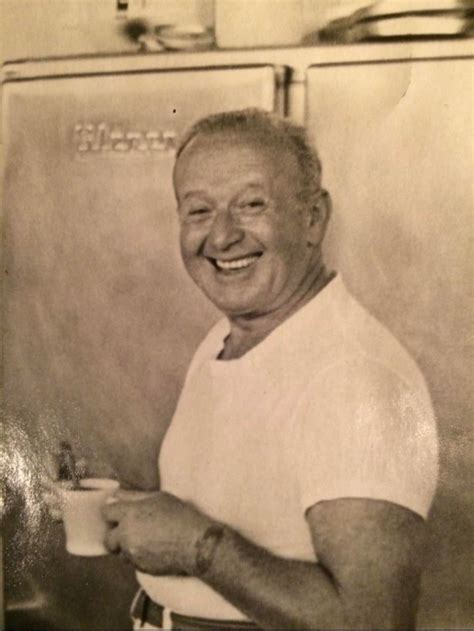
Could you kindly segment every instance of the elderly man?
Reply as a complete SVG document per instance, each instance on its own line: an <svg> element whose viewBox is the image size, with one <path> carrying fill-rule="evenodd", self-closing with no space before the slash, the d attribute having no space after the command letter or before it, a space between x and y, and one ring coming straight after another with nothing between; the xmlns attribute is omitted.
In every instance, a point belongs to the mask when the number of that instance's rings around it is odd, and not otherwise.
<svg viewBox="0 0 474 631"><path fill-rule="evenodd" d="M350 628L409 628L414 624L423 554L424 522L434 493L437 464L435 423L425 383L415 363L388 331L365 311L347 291L340 276L325 269L321 248L330 212L330 197L321 186L321 166L302 129L265 112L250 110L214 115L197 123L185 137L178 152L174 174L183 261L190 276L226 317L212 329L196 352L159 457L161 492L123 496L105 510L112 527L106 545L135 564L142 589L133 610L144 626L186 629L266 628L287 629Z"/></svg>

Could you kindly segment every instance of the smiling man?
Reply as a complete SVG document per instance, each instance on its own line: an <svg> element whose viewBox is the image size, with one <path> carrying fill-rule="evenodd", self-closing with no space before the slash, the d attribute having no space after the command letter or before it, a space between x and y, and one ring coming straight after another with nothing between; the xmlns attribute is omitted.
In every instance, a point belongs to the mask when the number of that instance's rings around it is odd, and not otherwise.
<svg viewBox="0 0 474 631"><path fill-rule="evenodd" d="M196 352L159 457L161 492L123 496L105 511L112 526L107 542L110 549L123 554L136 566L142 589L133 608L144 626L183 629L270 628L283 629L356 628L408 628L414 625L423 552L424 524L435 489L437 466L436 430L429 397L421 372L401 345L351 297L339 276L326 270L321 249L330 212L329 194L321 188L321 166L302 129L257 109L214 115L197 123L183 140L177 156L174 179L180 225L181 256L192 279L225 316L210 332Z"/></svg>

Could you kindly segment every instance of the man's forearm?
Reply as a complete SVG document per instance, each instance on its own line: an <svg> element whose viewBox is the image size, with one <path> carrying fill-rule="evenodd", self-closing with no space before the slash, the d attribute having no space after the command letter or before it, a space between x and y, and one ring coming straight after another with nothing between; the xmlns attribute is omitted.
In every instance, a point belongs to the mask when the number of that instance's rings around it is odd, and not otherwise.
<svg viewBox="0 0 474 631"><path fill-rule="evenodd" d="M250 542L231 529L224 526L221 531L215 529L209 533L198 552L198 562L195 571L201 579L218 592L263 628L274 629L290 629L341 628L347 626L343 612L342 604L332 579L322 567L316 563L290 560L277 557L266 550Z"/></svg>

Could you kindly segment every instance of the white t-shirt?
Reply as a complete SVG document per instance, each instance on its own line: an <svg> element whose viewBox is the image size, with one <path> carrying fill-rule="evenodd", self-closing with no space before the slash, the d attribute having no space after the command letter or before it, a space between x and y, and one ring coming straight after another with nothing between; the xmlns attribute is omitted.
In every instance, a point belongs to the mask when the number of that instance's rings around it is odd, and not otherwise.
<svg viewBox="0 0 474 631"><path fill-rule="evenodd" d="M210 332L195 354L174 416L163 443L159 461L162 489L190 502L210 517L230 525L251 541L282 557L304 560L316 560L305 515L306 509L323 500L354 497L384 500L398 504L426 517L433 497L437 478L437 440L434 416L425 382L416 364L396 339L349 294L339 276L334 279L312 300L273 331L268 337L238 360L217 360L230 326L221 320ZM138 573L139 581L153 600L183 614L215 618L237 619L246 617L205 584L196 578L153 577Z"/></svg>

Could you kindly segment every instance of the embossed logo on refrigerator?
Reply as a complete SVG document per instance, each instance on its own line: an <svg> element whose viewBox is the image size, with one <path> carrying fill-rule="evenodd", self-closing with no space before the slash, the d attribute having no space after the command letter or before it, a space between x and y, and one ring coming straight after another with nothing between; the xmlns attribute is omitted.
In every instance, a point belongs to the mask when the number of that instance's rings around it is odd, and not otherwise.
<svg viewBox="0 0 474 631"><path fill-rule="evenodd" d="M104 154L120 155L141 154L173 153L176 149L176 142L177 134L173 129L152 129L146 130L129 128L126 124L101 122L97 123L83 122L74 124L73 134L75 153L83 157Z"/></svg>

